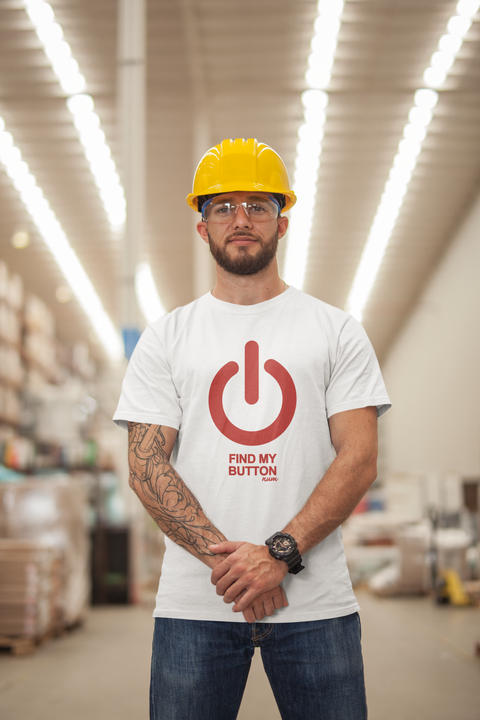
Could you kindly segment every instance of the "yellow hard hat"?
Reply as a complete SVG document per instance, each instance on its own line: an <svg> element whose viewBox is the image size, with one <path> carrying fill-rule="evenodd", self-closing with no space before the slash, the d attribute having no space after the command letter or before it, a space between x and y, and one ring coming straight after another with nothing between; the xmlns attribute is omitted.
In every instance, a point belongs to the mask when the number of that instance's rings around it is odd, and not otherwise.
<svg viewBox="0 0 480 720"><path fill-rule="evenodd" d="M195 173L192 193L187 196L186 201L191 208L198 210L198 196L244 191L261 192L272 194L281 194L285 196L285 211L293 207L297 199L290 186L287 170L282 159L272 148L255 140L238 138L234 140L227 139L208 150L202 158Z"/></svg>

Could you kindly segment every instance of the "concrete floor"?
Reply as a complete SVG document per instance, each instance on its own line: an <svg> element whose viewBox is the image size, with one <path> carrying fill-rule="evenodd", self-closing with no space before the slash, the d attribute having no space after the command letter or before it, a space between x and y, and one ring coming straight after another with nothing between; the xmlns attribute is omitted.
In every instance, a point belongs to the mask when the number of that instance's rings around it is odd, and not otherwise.
<svg viewBox="0 0 480 720"><path fill-rule="evenodd" d="M0 717L5 720L148 720L149 659L152 625L150 611L140 607L110 607L92 609L85 627L42 646L33 656L15 657L4 651L0 652ZM480 639L480 609L437 607L427 598L397 599L377 599L364 590L357 593L362 609L363 639L370 720L480 720L480 661L474 657L474 643ZM279 714L262 668L260 656L256 653L238 720L280 720Z"/></svg>

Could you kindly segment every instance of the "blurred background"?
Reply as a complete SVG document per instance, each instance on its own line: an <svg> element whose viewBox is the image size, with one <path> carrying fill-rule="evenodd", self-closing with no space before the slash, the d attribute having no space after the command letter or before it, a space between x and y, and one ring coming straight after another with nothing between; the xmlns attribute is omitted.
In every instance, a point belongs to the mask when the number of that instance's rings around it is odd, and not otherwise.
<svg viewBox="0 0 480 720"><path fill-rule="evenodd" d="M199 218L184 202L202 153L225 138L253 137L272 146L285 160L298 201L278 257L284 281L355 316L363 324L375 348L394 407L380 422L379 478L344 528L348 564L363 610L365 656L372 720L411 717L477 720L480 705L479 540L480 422L480 2L473 0L295 0L0 0L0 669L0 707L8 719L146 717L151 616L164 547L161 535L128 488L125 433L111 423L129 355L146 324L209 291L214 285L214 266L194 227ZM257 658L240 718L279 718Z"/></svg>

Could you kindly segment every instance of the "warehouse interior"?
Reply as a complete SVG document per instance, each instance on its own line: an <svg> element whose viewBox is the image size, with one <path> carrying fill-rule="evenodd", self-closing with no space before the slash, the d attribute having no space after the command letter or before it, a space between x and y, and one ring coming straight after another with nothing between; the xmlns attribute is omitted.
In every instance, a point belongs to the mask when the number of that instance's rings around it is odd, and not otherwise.
<svg viewBox="0 0 480 720"><path fill-rule="evenodd" d="M148 684L153 606L164 549L162 535L129 488L125 432L111 422L131 348L149 322L209 292L215 283L213 260L196 232L197 215L185 204L197 163L208 148L227 138L255 138L274 148L285 161L298 201L277 258L285 282L358 318L376 350L393 408L379 420L378 478L343 529L347 561L361 611L370 720L478 719L480 703L480 282L480 0L451 0L101 0L0 0L0 707L4 718L118 720L148 716ZM272 720L280 717L257 654L238 718Z"/></svg>

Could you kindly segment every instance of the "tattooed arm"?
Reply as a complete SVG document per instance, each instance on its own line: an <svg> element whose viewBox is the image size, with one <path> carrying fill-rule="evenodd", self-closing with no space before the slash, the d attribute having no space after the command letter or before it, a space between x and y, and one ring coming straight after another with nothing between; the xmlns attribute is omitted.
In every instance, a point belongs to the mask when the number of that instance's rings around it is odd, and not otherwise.
<svg viewBox="0 0 480 720"><path fill-rule="evenodd" d="M210 567L214 567L217 563L213 552L208 549L210 545L226 540L225 536L207 519L198 501L176 472L170 463L169 458L177 436L177 431L167 426L149 425L129 422L129 484L160 528L167 536Z"/></svg>
<svg viewBox="0 0 480 720"><path fill-rule="evenodd" d="M129 466L130 470L129 483L146 509L166 535L212 569L222 562L228 555L211 552L209 546L226 540L226 538L206 517L198 501L176 472L169 460L178 432L170 427L129 422ZM279 585L272 590L258 594L243 611L244 619L250 623L273 614L275 610L288 605L283 588Z"/></svg>

